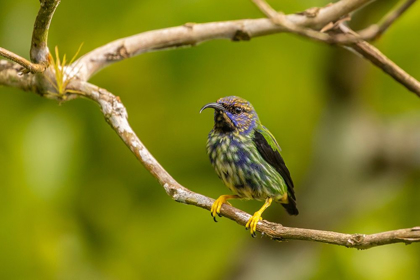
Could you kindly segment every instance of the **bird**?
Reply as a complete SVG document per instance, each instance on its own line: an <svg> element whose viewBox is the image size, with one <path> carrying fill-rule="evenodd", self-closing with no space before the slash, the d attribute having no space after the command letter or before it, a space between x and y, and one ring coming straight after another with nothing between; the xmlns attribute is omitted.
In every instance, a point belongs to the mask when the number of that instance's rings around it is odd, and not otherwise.
<svg viewBox="0 0 420 280"><path fill-rule="evenodd" d="M252 104L245 99L235 96L220 97L216 102L206 104L201 109L199 113L208 108L214 109L214 126L208 135L206 148L210 161L218 176L230 190L233 194L219 196L212 205L210 212L216 223L216 214L221 218L220 212L222 205L232 199L240 199L264 201L263 206L247 221L246 228L250 230L251 236L255 238L257 225L262 218L262 213L274 202L280 203L290 215L298 215L294 185L289 171L280 153L281 149L273 135L261 122Z"/></svg>

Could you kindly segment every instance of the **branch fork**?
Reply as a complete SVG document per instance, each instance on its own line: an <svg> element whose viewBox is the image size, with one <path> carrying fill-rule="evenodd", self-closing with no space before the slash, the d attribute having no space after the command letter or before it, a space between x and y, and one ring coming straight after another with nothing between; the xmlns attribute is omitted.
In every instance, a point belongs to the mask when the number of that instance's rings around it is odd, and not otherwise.
<svg viewBox="0 0 420 280"><path fill-rule="evenodd" d="M378 25L371 26L356 33L342 23L348 20L348 15L372 0L343 0L322 8L311 8L302 13L287 15L276 12L264 0L252 0L268 18L207 23L203 24L188 24L181 26L146 32L111 42L88 53L70 65L63 65L58 70L50 68L51 58L47 44L49 25L60 0L40 0L41 7L36 20L33 34L29 61L7 50L0 48L0 54L14 62L0 60L0 84L38 93L47 98L64 101L79 97L91 99L99 105L106 120L136 157L157 180L171 198L178 202L210 210L214 200L203 195L191 191L178 183L159 163L145 147L129 124L127 110L119 98L108 91L87 82L91 76L110 64L147 52L197 45L203 42L216 39L247 40L256 37L282 32L289 32L323 42L352 48L410 90L420 96L420 83L399 67L366 41L376 39L385 32L396 19L416 1L408 0L385 16ZM420 227L416 227L372 234L349 234L309 229L287 227L263 220L256 225L259 232L275 240L302 240L320 242L353 248L364 249L387 244L420 242ZM45 84L49 77L54 77L53 71L59 71L71 78L60 92L60 98L48 92L54 86ZM251 215L224 203L220 214L242 225L246 224ZM21 66L36 75L19 75Z"/></svg>

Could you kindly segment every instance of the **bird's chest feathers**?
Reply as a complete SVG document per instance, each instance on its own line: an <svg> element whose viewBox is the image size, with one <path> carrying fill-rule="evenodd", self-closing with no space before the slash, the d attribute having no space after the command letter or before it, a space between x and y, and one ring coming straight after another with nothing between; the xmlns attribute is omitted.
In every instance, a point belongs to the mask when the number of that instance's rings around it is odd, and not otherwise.
<svg viewBox="0 0 420 280"><path fill-rule="evenodd" d="M239 135L234 136L232 135L220 135L210 136L208 140L207 147L208 152L212 163L218 163L218 164L230 162L234 162L239 161L244 152L248 150L252 144L252 139Z"/></svg>
<svg viewBox="0 0 420 280"><path fill-rule="evenodd" d="M243 184L246 180L245 170L243 168L246 162L250 162L251 149L253 144L252 139L245 136L237 135L225 135L210 135L207 146L207 148L211 162L215 169L218 175L230 189L234 189L235 185Z"/></svg>

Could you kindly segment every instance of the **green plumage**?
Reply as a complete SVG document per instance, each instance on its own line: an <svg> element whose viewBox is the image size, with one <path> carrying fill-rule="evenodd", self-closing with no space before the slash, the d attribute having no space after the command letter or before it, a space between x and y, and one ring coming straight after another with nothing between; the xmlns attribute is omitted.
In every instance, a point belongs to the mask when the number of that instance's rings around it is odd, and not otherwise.
<svg viewBox="0 0 420 280"><path fill-rule="evenodd" d="M206 104L203 109L210 107L215 109L215 126L208 136L207 151L211 162L218 176L233 193L241 198L248 199L265 200L269 198L281 203L291 215L297 215L296 200L293 187L293 183L288 170L279 152L281 150L274 137L261 123L251 104L245 100L235 96L218 99L217 103Z"/></svg>

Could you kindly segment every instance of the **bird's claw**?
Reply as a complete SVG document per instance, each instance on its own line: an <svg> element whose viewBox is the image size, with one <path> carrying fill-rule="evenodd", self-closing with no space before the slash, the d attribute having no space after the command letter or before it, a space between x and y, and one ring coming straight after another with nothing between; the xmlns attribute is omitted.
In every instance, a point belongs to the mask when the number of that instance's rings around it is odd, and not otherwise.
<svg viewBox="0 0 420 280"><path fill-rule="evenodd" d="M220 217L220 208L218 212L219 204L217 199L213 204L210 211L211 212L211 216L212 216L215 222L217 222L217 219L216 218L218 214Z"/></svg>
<svg viewBox="0 0 420 280"><path fill-rule="evenodd" d="M217 222L216 216L213 215L213 212L210 213L215 223L216 222Z"/></svg>
<svg viewBox="0 0 420 280"><path fill-rule="evenodd" d="M261 213L259 212L255 212L253 216L249 219L245 227L247 231L249 228L251 236L254 238L256 237L256 229L258 222L262 220Z"/></svg>
<svg viewBox="0 0 420 280"><path fill-rule="evenodd" d="M221 197L219 197L213 204L210 211L213 218L215 222L217 222L216 218L217 216L222 217L221 213L220 215L221 208L224 203L231 205L223 196Z"/></svg>

